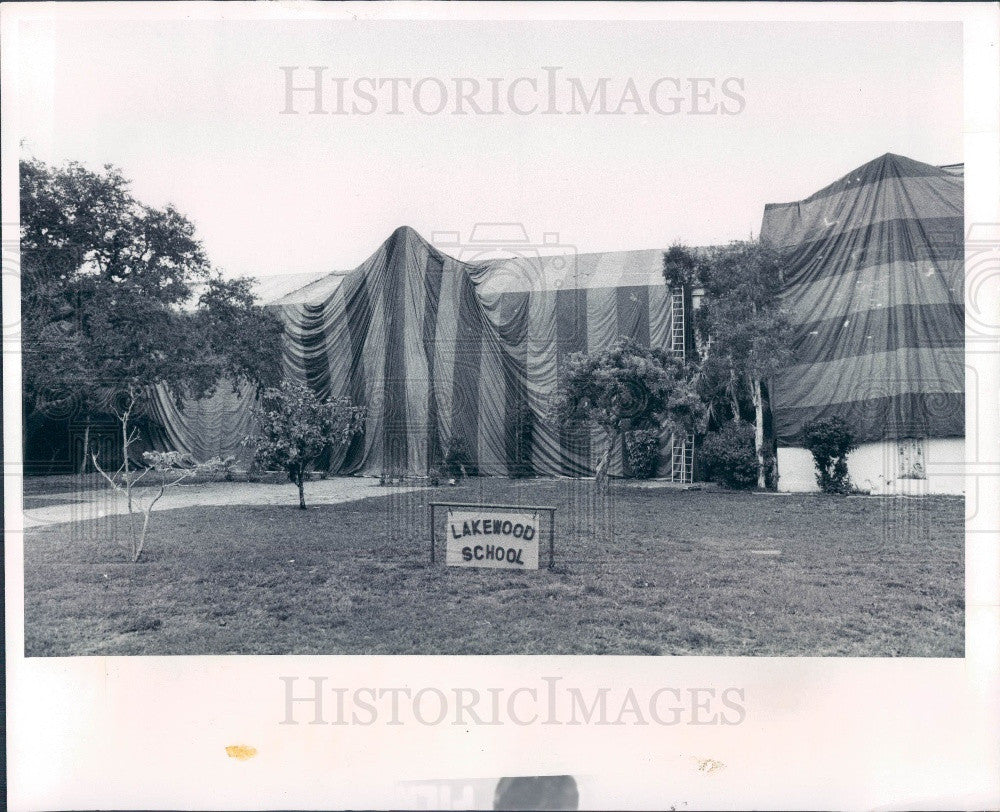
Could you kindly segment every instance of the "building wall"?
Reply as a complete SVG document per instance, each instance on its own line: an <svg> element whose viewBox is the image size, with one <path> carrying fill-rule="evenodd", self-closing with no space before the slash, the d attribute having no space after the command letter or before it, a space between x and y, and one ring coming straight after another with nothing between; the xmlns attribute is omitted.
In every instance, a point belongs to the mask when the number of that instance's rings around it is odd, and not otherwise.
<svg viewBox="0 0 1000 812"><path fill-rule="evenodd" d="M848 456L848 468L853 483L859 488L877 494L963 494L965 487L963 470L964 460L964 438L933 438L920 441L888 441L863 444ZM781 447L778 450L779 490L789 492L807 492L819 490L816 483L814 462L809 451L803 448ZM911 478L922 473L923 478Z"/></svg>

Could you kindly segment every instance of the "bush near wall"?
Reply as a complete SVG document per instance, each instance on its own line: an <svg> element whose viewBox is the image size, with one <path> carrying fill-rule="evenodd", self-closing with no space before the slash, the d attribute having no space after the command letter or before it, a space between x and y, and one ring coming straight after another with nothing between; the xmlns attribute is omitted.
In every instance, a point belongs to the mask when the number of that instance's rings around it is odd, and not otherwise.
<svg viewBox="0 0 1000 812"><path fill-rule="evenodd" d="M833 417L812 420L803 427L803 440L806 447L812 454L817 468L817 483L824 492L845 494L851 492L853 488L848 474L847 455L858 446L849 426L842 418Z"/></svg>
<svg viewBox="0 0 1000 812"><path fill-rule="evenodd" d="M455 436L449 441L444 461L444 469L448 476L457 480L467 476L478 476L478 471L473 461L469 443L464 437Z"/></svg>
<svg viewBox="0 0 1000 812"><path fill-rule="evenodd" d="M744 421L730 421L717 431L708 433L702 445L701 458L707 478L721 485L735 489L752 489L756 486L758 474L754 440L754 425Z"/></svg>

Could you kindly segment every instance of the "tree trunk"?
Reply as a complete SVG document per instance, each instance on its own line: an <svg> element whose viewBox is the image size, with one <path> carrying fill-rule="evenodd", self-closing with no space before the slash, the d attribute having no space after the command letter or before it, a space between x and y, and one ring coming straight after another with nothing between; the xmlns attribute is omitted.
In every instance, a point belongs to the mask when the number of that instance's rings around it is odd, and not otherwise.
<svg viewBox="0 0 1000 812"><path fill-rule="evenodd" d="M125 485L127 507L131 517L133 511L132 488L131 472L128 466L128 445L126 442L125 451L125 459L123 463L123 468L124 472L123 476Z"/></svg>
<svg viewBox="0 0 1000 812"><path fill-rule="evenodd" d="M306 505L304 497L304 480L303 473L301 470L297 472L296 480L299 496L299 508L304 510L306 509Z"/></svg>
<svg viewBox="0 0 1000 812"><path fill-rule="evenodd" d="M617 444L617 438L609 436L607 448L599 461L595 471L595 480L596 484L602 485L606 482L611 458Z"/></svg>
<svg viewBox="0 0 1000 812"><path fill-rule="evenodd" d="M129 523L130 540L133 563L138 557L138 543L135 525L132 495L132 484L129 463L130 445L129 420L131 409L131 400L129 407L121 414L120 419L122 426L122 436L123 442L122 446L123 460L122 468L124 476L124 481Z"/></svg>
<svg viewBox="0 0 1000 812"><path fill-rule="evenodd" d="M153 504L151 503L145 513L142 526L139 535L138 540L133 550L133 563L137 563L143 549L146 536L150 521Z"/></svg>
<svg viewBox="0 0 1000 812"><path fill-rule="evenodd" d="M90 417L88 416L85 427L85 431L83 441L83 452L82 459L79 471L81 475L86 473L88 457L90 427L91 429Z"/></svg>
<svg viewBox="0 0 1000 812"><path fill-rule="evenodd" d="M766 484L764 454L764 436L763 413L762 394L761 383L759 379L754 379L752 388L755 411L755 447L758 469L758 481L757 485L759 489L766 489Z"/></svg>
<svg viewBox="0 0 1000 812"><path fill-rule="evenodd" d="M737 375L735 369L730 369L730 383L728 389L728 393L730 400L730 406L733 412L733 416L734 422L739 423L741 420L741 415L738 394L739 388Z"/></svg>

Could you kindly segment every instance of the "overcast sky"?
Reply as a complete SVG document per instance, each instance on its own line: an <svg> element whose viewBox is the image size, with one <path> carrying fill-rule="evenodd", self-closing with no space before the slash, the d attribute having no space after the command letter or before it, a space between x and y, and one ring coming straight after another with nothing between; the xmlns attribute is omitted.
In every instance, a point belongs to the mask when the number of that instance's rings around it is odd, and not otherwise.
<svg viewBox="0 0 1000 812"><path fill-rule="evenodd" d="M801 199L881 153L894 152L934 164L962 162L962 32L959 24L836 24L365 22L172 22L119 24L78 22L25 24L22 33L19 127L27 153L48 161L79 160L95 167L109 161L121 167L141 199L157 206L170 201L194 221L214 263L230 275L313 273L356 267L399 225L409 224L429 239L434 231L469 231L476 222L521 222L534 239L549 231L579 252L665 247L677 240L705 245L748 236L759 229L764 203ZM373 115L308 115L310 94L295 94L299 115L281 115L286 100L282 66L301 66L297 79L307 83L309 66L327 66L326 77L375 77L438 78L451 85L455 77L512 80L523 75L545 83L544 66L560 67L558 103L568 107L566 77L578 77L588 90L606 76L613 108L631 76L642 97L659 77L716 79L716 89L707 104L741 105L720 95L718 84L730 76L742 80L742 109L735 115L691 115L689 98L677 115L626 113L622 115L453 115L454 101L439 115L421 115L405 95L402 115L389 115L384 101ZM333 83L324 100L333 107Z"/></svg>

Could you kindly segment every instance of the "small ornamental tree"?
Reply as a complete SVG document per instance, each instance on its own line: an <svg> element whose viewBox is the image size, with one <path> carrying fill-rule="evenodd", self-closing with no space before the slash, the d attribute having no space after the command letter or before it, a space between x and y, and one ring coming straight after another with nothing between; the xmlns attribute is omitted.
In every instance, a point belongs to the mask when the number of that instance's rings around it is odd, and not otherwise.
<svg viewBox="0 0 1000 812"><path fill-rule="evenodd" d="M132 563L137 563L144 548L153 509L167 490L194 476L218 474L227 470L234 460L231 456L225 459L217 457L202 463L197 463L188 456L179 452L147 452L142 453L146 467L137 473L128 468L127 461L114 473L104 471L95 452L91 452L94 469L104 477L115 492L125 496L128 516L128 537L127 552ZM141 496L137 488L146 476L154 475L147 484L153 487L142 489ZM140 527L136 526L136 514L141 512L142 520Z"/></svg>
<svg viewBox="0 0 1000 812"><path fill-rule="evenodd" d="M563 425L572 426L591 424L598 426L607 438L606 448L596 468L596 478L599 483L605 482L612 455L629 433L644 431L669 431L678 435L703 431L706 420L705 408L692 385L690 371L682 362L660 349L642 347L623 335L608 350L590 355L577 353L570 356L555 403L555 415Z"/></svg>
<svg viewBox="0 0 1000 812"><path fill-rule="evenodd" d="M841 418L835 416L830 418L816 419L806 424L803 429L803 442L812 454L817 468L817 483L825 493L848 493L851 489L851 483L848 471L847 456L851 451L857 448L857 443L847 423Z"/></svg>
<svg viewBox="0 0 1000 812"><path fill-rule="evenodd" d="M304 482L306 474L319 456L330 446L341 447L349 444L354 436L363 430L365 408L355 406L345 397L322 403L310 387L299 383L285 380L279 387L266 389L262 394L254 411L257 427L256 432L247 439L254 452L254 463L266 469L280 469L286 471L289 478L298 488L300 509L305 509Z"/></svg>

